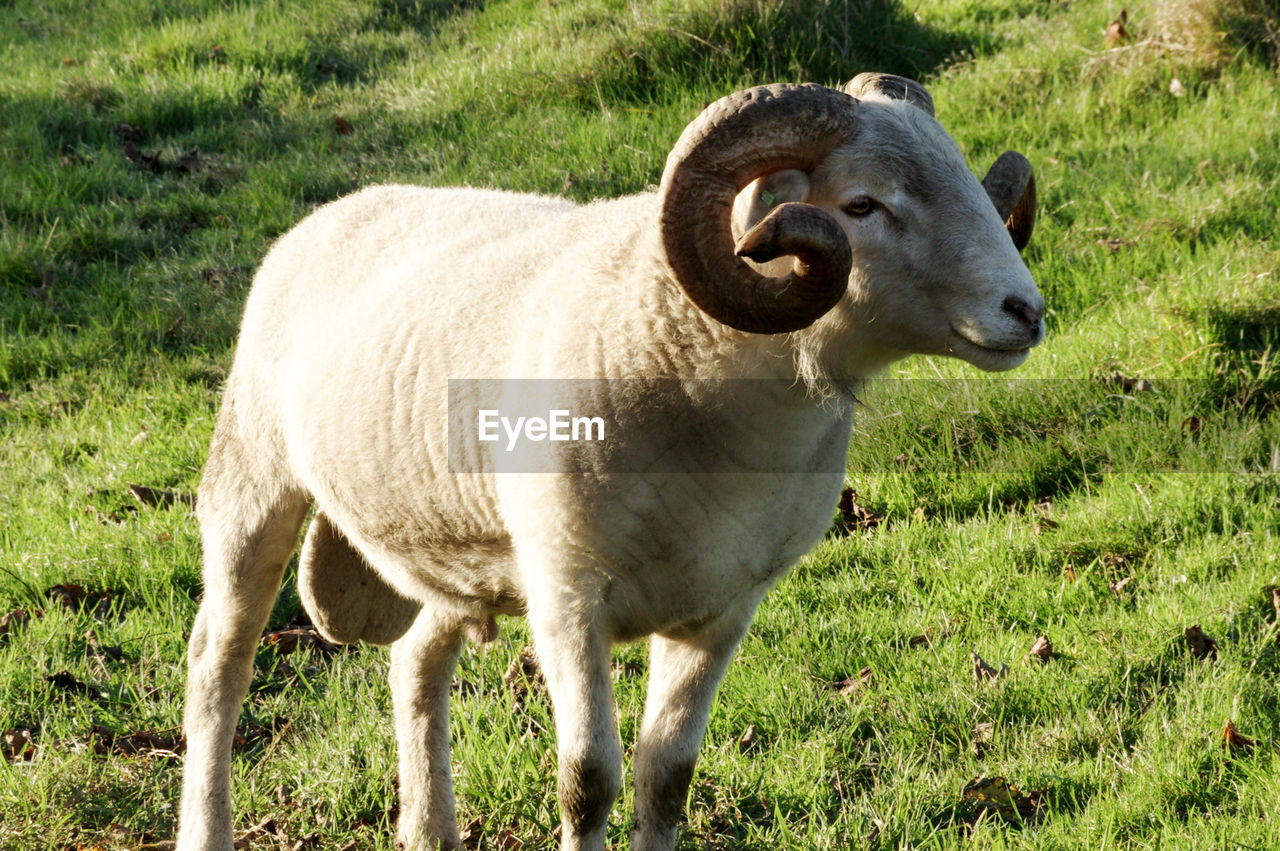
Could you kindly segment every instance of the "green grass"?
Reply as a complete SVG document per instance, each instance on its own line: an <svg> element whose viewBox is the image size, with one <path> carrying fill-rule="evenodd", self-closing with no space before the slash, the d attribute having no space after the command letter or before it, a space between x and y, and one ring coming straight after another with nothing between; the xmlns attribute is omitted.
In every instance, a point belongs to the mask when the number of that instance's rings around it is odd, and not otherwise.
<svg viewBox="0 0 1280 851"><path fill-rule="evenodd" d="M1280 374L1280 109L1275 6L1260 0L1130 4L1131 43L1108 51L1101 35L1116 10L1096 0L765 2L488 1L0 3L0 151L0 612L44 610L0 639L0 731L32 730L34 760L0 759L0 848L133 847L171 837L181 760L158 753L98 755L91 730L174 732L180 723L184 645L199 593L199 550L190 510L140 508L127 485L194 491L251 273L272 240L314 206L374 181L485 185L587 198L625 194L657 182L666 150L703 103L742 85L786 79L836 83L866 69L919 76L977 171L1012 146L1037 166L1041 216L1027 259L1049 303L1049 339L1012 381L987 381L957 362L914 359L868 390L848 474L861 502L887 515L877 530L825 540L766 601L718 697L692 792L682 848L1273 848L1280 814L1280 633L1267 585L1280 584ZM314 847L393 848L394 763L384 649L357 647L332 656L262 652L233 771L239 832L273 817L280 829L251 833L254 848L286 847L314 833ZM508 829L530 848L555 847L549 708L540 694L517 702L501 678L528 633L512 621L494 648L464 655L459 674L479 690L454 699L455 755L462 822L481 818L488 848ZM962 790L981 773L1041 794L1043 817L1026 823L982 814ZM621 647L617 656L642 672L617 683L624 743L633 741L642 705L644 648ZM67 610L45 595L67 581L114 592L106 605ZM1182 635L1194 623L1219 642L1217 660L1193 658ZM974 683L970 652L1011 671L996 683ZM1037 634L1050 637L1057 653L1047 664L1021 662ZM1210 25L1170 29L1157 12L1173 6ZM1226 721L1257 743L1248 753L1223 748ZM848 697L829 687L867 668L871 679ZM272 623L297 614L297 595L286 589ZM81 694L47 679L62 671L91 687ZM628 791L610 826L624 843ZM124 139L155 162L144 169L124 155ZM1112 375L1151 381L1151 390L1104 383ZM758 745L738 746L751 725Z"/></svg>

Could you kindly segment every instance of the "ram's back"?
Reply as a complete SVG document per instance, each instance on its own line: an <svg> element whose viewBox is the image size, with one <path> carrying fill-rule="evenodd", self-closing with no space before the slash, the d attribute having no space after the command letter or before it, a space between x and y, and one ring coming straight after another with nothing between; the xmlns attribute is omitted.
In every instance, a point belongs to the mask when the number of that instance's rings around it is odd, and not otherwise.
<svg viewBox="0 0 1280 851"><path fill-rule="evenodd" d="M609 332L618 330L619 314L637 315L635 301L647 298L632 282L638 213L652 203L644 196L582 207L561 199L493 191L389 186L368 189L317 210L278 241L262 264L247 303L224 412L250 443L283 457L297 487L309 493L337 526L405 590L421 593L424 585L452 595L490 601L511 593L508 535L491 476L451 474L448 453L448 380L570 375L568 370L606 370ZM616 276L600 267L617 263Z"/></svg>

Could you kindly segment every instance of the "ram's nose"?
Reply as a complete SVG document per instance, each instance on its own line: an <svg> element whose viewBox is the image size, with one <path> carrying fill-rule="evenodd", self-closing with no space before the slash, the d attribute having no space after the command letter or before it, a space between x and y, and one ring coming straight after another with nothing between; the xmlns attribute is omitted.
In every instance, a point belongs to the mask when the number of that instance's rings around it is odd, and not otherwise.
<svg viewBox="0 0 1280 851"><path fill-rule="evenodd" d="M1032 302L1020 296L1010 295L1005 298L1002 304L1002 309L1020 323L1030 339L1030 345L1037 345L1043 337L1044 330L1043 325L1044 306L1043 301Z"/></svg>

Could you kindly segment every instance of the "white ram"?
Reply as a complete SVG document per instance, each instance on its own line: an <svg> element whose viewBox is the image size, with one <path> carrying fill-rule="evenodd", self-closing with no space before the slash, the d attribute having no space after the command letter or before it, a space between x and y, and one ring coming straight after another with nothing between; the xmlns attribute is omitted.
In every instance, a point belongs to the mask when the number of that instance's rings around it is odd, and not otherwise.
<svg viewBox="0 0 1280 851"><path fill-rule="evenodd" d="M852 434L849 388L910 352L954 355L989 371L1015 367L1043 337L1043 302L1018 252L1031 233L1034 186L1025 158L1005 153L980 185L933 114L928 93L902 78L864 74L840 91L813 85L764 86L723 97L689 125L669 156L659 191L582 206L551 198L467 189L373 187L321 208L276 242L255 279L199 493L198 514L204 549L204 595L190 640L186 722L188 742L178 849L231 850L230 748L258 642L303 520L316 507L299 566L302 597L320 629L337 640L391 643L391 678L400 765L399 842L408 849L459 848L449 752L449 683L465 636L493 638L495 614L527 614L551 696L556 724L563 848L600 850L622 772L610 674L611 644L649 637L648 702L635 750L633 850L671 849L715 690L763 595L828 529ZM469 425L450 405L449 379L609 379L573 384L576 404L609 423L610 440L577 444L546 474L496 472L501 442L450 459L450 434Z"/></svg>

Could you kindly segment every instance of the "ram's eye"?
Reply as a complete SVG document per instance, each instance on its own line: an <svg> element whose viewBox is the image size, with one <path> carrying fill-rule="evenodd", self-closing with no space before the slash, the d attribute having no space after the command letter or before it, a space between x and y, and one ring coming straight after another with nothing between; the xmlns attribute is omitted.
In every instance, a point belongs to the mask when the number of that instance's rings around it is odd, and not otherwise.
<svg viewBox="0 0 1280 851"><path fill-rule="evenodd" d="M863 217L874 211L877 205L875 201L868 196L857 196L843 206L843 210L849 215L855 217Z"/></svg>

